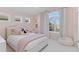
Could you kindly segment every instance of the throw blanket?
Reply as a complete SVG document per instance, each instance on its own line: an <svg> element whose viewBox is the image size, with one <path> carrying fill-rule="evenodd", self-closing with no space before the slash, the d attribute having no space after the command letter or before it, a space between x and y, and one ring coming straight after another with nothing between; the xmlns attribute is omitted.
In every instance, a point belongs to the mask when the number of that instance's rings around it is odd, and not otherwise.
<svg viewBox="0 0 79 59"><path fill-rule="evenodd" d="M44 34L33 34L20 40L18 44L17 51L18 52L23 52L25 47L31 42L37 39L45 36Z"/></svg>

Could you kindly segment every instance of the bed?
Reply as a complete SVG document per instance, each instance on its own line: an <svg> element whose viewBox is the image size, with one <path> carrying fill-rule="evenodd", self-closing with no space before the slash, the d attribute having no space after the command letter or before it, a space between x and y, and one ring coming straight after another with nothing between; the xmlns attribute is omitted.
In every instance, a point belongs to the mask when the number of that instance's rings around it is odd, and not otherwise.
<svg viewBox="0 0 79 59"><path fill-rule="evenodd" d="M48 45L48 39L45 34L41 34L41 33L27 33L27 34L23 34L23 35L14 35L13 33L12 35L8 35L7 41L8 44L14 51L16 51L16 52L38 52L38 51L41 51L42 49ZM27 41L27 43L24 44L23 42ZM24 40L26 40L24 41ZM8 32L9 33L9 32ZM23 41L23 42L22 42ZM21 44L22 43L22 44Z"/></svg>

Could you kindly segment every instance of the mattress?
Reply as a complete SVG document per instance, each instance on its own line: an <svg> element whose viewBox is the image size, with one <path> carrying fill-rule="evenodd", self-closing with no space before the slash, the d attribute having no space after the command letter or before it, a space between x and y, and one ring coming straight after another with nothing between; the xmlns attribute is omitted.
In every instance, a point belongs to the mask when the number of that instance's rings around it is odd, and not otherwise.
<svg viewBox="0 0 79 59"><path fill-rule="evenodd" d="M16 52L18 44L19 40L20 40L25 37L27 37L35 34L33 33L31 33L27 35L10 35L7 40L8 43ZM30 50L36 46L47 40L47 37L42 34L40 35L44 37L42 37L33 41L26 46L24 50ZM38 33L38 35L39 35L39 34Z"/></svg>

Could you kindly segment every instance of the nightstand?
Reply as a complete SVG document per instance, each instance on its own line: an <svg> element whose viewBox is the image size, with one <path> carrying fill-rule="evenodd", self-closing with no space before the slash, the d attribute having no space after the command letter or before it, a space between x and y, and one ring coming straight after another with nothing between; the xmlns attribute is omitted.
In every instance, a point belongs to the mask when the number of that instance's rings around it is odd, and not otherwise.
<svg viewBox="0 0 79 59"><path fill-rule="evenodd" d="M4 38L0 36L0 52L6 52L6 43L5 39L2 39Z"/></svg>

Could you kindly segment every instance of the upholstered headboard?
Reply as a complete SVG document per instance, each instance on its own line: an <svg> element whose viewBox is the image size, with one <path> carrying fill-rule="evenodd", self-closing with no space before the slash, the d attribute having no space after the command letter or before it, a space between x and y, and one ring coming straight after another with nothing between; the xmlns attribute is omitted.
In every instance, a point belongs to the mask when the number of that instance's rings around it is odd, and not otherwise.
<svg viewBox="0 0 79 59"><path fill-rule="evenodd" d="M14 34L15 35L19 34L20 36L21 33L22 28L23 29L28 32L37 32L37 30L33 29L32 28L30 25L31 24L27 24L23 26L22 24L18 24L20 25L16 25L8 26L6 30L7 34L6 33L7 38L8 36Z"/></svg>
<svg viewBox="0 0 79 59"><path fill-rule="evenodd" d="M6 32L7 30L7 37L10 35L14 34L15 35L20 35L21 33L22 28L23 29L27 32L32 32L32 31L29 26L27 27L23 27L16 25L15 26L11 26L7 27Z"/></svg>

